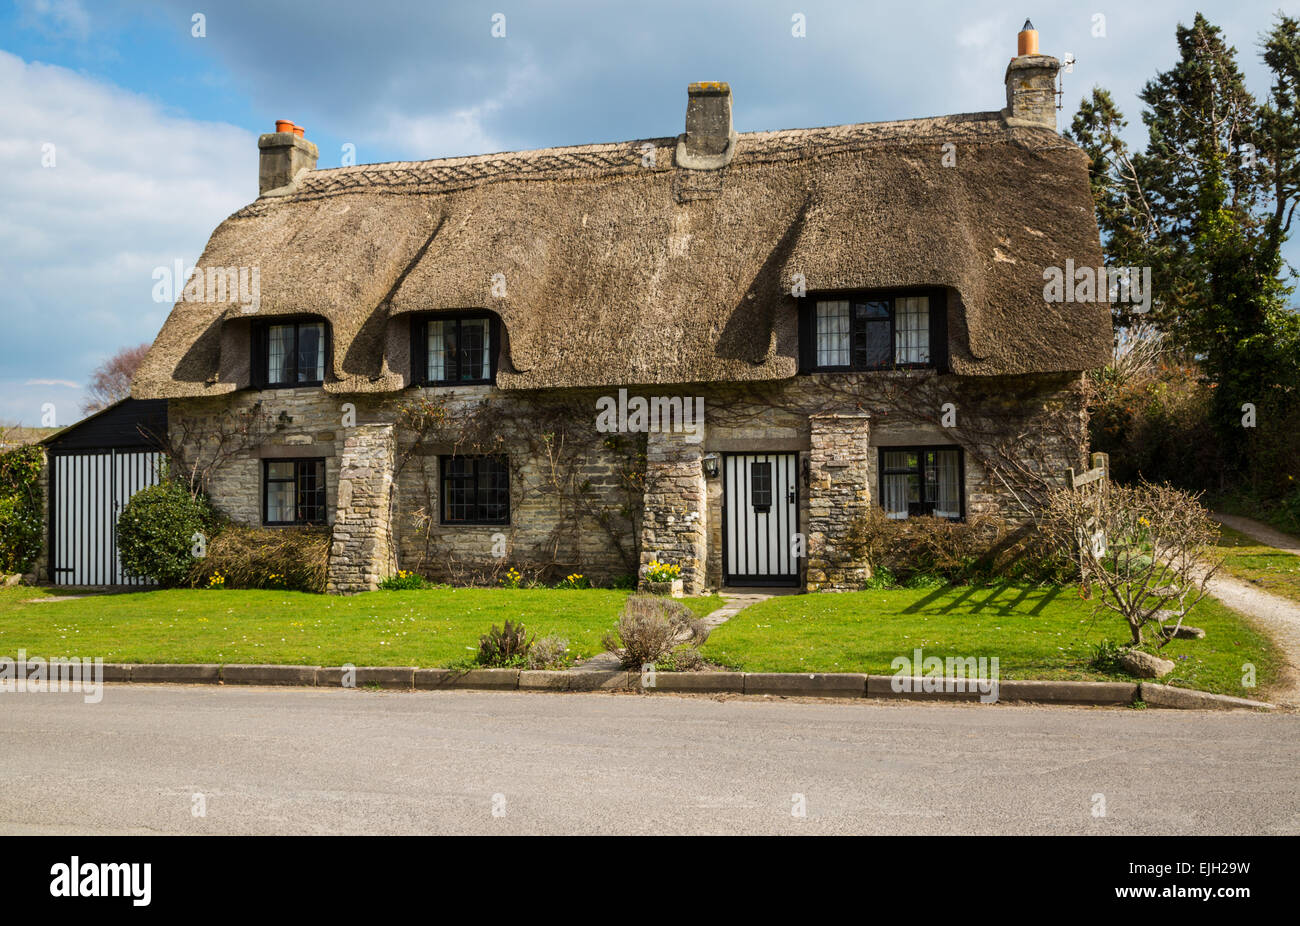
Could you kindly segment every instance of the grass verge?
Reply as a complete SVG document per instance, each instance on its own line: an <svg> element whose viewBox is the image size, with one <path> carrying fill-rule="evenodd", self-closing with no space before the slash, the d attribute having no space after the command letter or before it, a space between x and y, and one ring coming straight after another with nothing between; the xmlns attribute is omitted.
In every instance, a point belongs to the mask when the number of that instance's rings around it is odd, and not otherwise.
<svg viewBox="0 0 1300 926"><path fill-rule="evenodd" d="M1300 556L1265 545L1247 535L1221 524L1218 551L1224 558L1223 571L1234 577L1249 582L1262 590L1300 603Z"/></svg>
<svg viewBox="0 0 1300 926"><path fill-rule="evenodd" d="M0 590L0 654L14 657L19 649L44 658L79 656L124 663L243 663L450 666L476 654L479 637L493 624L522 621L530 635L568 637L571 655L582 660L600 653L602 636L613 628L628 591L595 589L583 590L457 588L375 592L346 597L263 590L164 590L92 596L66 601L31 601L56 596L61 590L20 588ZM723 605L721 597L682 599L701 616Z"/></svg>
<svg viewBox="0 0 1300 926"><path fill-rule="evenodd" d="M1112 613L1093 614L1095 602L1082 600L1074 588L1008 585L878 590L835 594L776 597L750 607L716 629L702 651L709 661L748 672L857 672L892 675L891 661L921 647L926 657L998 656L1001 678L1107 680L1128 679L1091 668L1092 647L1107 637L1120 643L1128 639L1127 627ZM1160 654L1177 665L1163 683L1245 697L1266 697L1267 688L1278 678L1279 656L1270 639L1237 613L1208 598L1193 610L1189 622L1206 630L1205 640L1174 640ZM1245 662L1255 665L1257 688L1245 689L1241 684Z"/></svg>

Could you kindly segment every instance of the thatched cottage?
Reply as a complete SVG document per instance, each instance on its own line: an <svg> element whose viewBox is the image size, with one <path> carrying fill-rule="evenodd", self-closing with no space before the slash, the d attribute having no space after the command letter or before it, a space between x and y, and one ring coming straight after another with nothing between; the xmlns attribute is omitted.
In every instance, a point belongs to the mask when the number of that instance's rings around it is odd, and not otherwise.
<svg viewBox="0 0 1300 926"><path fill-rule="evenodd" d="M321 524L333 529L329 587L339 593L368 589L397 567L453 581L483 581L512 567L558 578L577 571L598 582L634 575L653 558L681 565L687 589L760 583L851 589L866 576L847 539L855 519L874 506L894 517L1025 519L1035 491L1083 465L1086 429L1082 373L1105 362L1112 338L1107 304L1045 300L1045 268L1102 263L1085 155L1055 131L1057 59L1036 53L1036 34L1025 33L1005 75L1005 109L916 120L739 134L733 131L728 84L692 83L681 136L436 160L316 169L317 148L288 122L260 138L260 197L219 225L133 383L135 398L168 400L169 444L227 515L253 525Z"/></svg>

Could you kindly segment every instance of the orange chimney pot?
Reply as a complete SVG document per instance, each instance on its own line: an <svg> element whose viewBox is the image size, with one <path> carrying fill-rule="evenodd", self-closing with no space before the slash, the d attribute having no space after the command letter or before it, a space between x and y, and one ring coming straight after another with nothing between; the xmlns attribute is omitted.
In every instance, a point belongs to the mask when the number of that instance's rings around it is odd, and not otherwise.
<svg viewBox="0 0 1300 926"><path fill-rule="evenodd" d="M1033 26L1031 21L1027 19L1023 28L1018 34L1017 41L1017 56L1038 55L1038 32Z"/></svg>

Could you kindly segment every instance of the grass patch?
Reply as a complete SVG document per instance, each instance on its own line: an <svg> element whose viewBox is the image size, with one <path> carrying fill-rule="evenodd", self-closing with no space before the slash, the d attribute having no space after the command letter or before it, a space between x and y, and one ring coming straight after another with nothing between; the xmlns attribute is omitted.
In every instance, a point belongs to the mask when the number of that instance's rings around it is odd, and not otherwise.
<svg viewBox="0 0 1300 926"><path fill-rule="evenodd" d="M246 663L450 666L475 655L480 635L508 619L524 623L530 636L567 636L572 654L581 660L601 653L600 639L613 627L629 591L600 589L582 590L458 588L374 592L345 597L272 590L166 590L91 596L71 601L36 603L24 600L58 594L61 590L0 588L0 655L14 656L19 649L47 658L79 656L124 663ZM682 599L684 604L702 615L723 605L721 597Z"/></svg>
<svg viewBox="0 0 1300 926"><path fill-rule="evenodd" d="M835 594L774 597L749 608L716 629L701 652L710 662L752 672L858 672L892 675L891 660L922 648L926 657L998 656L1001 678L1113 680L1127 677L1100 672L1089 666L1094 646L1107 638L1121 642L1128 639L1127 629L1118 615L1092 615L1094 602L1081 600L1073 588L1005 584L990 586L948 586L937 589L891 589ZM1205 640L1174 640L1160 654L1178 666L1164 683L1239 696L1256 697L1278 678L1279 657L1271 641L1239 615L1217 601L1207 598L1190 614L1191 622L1207 631ZM1243 690L1240 684L1246 661L1256 665L1258 688Z"/></svg>
<svg viewBox="0 0 1300 926"><path fill-rule="evenodd" d="M1247 535L1221 524L1218 552L1225 557L1223 570L1234 577L1247 581L1265 591L1300 603L1300 556L1265 545Z"/></svg>

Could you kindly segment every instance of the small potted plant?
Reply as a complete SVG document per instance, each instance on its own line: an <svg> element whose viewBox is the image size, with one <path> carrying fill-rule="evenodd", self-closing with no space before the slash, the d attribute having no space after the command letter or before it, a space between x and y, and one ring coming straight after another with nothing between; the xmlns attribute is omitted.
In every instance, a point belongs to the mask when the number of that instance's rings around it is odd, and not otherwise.
<svg viewBox="0 0 1300 926"><path fill-rule="evenodd" d="M652 594L670 596L676 598L684 597L683 582L681 578L681 567L675 564L660 563L657 559L653 559L645 568L644 575L644 583L646 590Z"/></svg>

